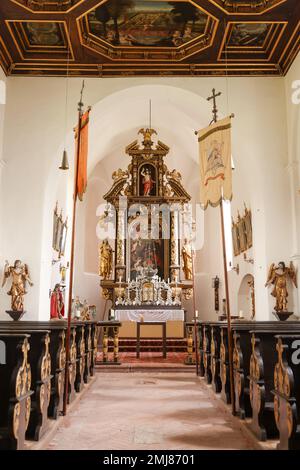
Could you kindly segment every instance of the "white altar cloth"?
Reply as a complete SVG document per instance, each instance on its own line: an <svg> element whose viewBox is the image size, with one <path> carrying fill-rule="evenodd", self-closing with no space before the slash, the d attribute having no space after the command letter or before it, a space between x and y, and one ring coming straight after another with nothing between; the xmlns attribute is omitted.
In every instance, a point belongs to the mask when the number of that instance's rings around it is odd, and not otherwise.
<svg viewBox="0 0 300 470"><path fill-rule="evenodd" d="M132 321L137 322L141 320L141 315L145 321L153 322L158 321L184 321L184 310L178 309L174 310L154 309L155 310L147 309L116 310L115 311L115 320L120 321Z"/></svg>

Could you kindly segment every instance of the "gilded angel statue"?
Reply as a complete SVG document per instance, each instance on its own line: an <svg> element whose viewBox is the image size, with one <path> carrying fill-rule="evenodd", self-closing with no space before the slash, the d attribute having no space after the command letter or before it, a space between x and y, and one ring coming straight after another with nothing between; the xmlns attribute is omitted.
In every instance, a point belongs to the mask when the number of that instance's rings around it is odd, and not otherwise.
<svg viewBox="0 0 300 470"><path fill-rule="evenodd" d="M4 269L4 275L2 285L3 288L7 279L11 278L12 282L10 290L7 294L11 296L11 307L12 311L24 312L24 297L27 292L26 287L27 281L31 287L33 285L29 273L28 267L25 263L24 265L20 260L16 260L13 266L10 266L8 261L6 261Z"/></svg>
<svg viewBox="0 0 300 470"><path fill-rule="evenodd" d="M99 247L99 275L104 279L108 279L112 271L113 251L107 239L102 242L102 243Z"/></svg>
<svg viewBox="0 0 300 470"><path fill-rule="evenodd" d="M279 312L283 311L287 311L287 297L288 299L287 282L288 278L290 278L297 289L297 283L295 267L291 261L289 268L288 266L287 268L284 262L279 262L277 267L274 262L270 267L267 281L265 287L272 285L274 286L271 295L275 297L276 299L275 311Z"/></svg>

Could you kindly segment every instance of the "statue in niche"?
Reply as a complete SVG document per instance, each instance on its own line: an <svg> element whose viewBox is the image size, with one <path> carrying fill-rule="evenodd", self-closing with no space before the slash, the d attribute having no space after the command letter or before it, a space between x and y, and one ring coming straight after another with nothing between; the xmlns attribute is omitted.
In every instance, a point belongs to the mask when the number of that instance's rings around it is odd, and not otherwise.
<svg viewBox="0 0 300 470"><path fill-rule="evenodd" d="M4 279L3 277L2 287L4 287L7 279L10 278L12 279L12 284L10 289L7 294L11 297L11 307L12 311L19 312L24 312L24 297L27 293L26 288L27 281L31 287L33 285L29 273L28 266L20 261L22 260L16 260L13 266L10 266L8 261L6 261L4 269Z"/></svg>
<svg viewBox="0 0 300 470"><path fill-rule="evenodd" d="M155 182L152 178L152 175L151 168L147 166L148 167L143 167L141 171L143 189L143 196L150 196L153 189L156 183Z"/></svg>
<svg viewBox="0 0 300 470"><path fill-rule="evenodd" d="M113 255L113 251L107 239L102 242L102 243L99 248L100 265L99 266L99 274L103 279L107 279L110 277L112 270Z"/></svg>
<svg viewBox="0 0 300 470"><path fill-rule="evenodd" d="M296 272L293 263L291 262L289 267L286 267L284 262L280 261L276 267L274 262L270 267L267 281L265 287L272 285L274 286L271 295L276 298L276 304L274 308L275 312L287 312L287 300L288 296L287 285L288 278L290 278L297 289L297 285Z"/></svg>
<svg viewBox="0 0 300 470"><path fill-rule="evenodd" d="M184 246L183 244L181 255L182 253L183 265L183 270L185 277L186 280L192 280L193 278L193 264L192 251L191 244L189 243L187 237L184 241Z"/></svg>
<svg viewBox="0 0 300 470"><path fill-rule="evenodd" d="M60 284L56 284L53 291L52 290L50 301L50 319L53 320L62 319L64 316L64 311L65 309L64 304L64 300L62 291L61 286Z"/></svg>

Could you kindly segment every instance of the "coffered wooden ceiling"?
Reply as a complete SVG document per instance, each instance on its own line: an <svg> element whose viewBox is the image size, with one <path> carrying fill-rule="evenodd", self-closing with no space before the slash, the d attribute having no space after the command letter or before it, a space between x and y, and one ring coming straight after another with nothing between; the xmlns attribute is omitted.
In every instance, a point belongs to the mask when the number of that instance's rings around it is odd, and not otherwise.
<svg viewBox="0 0 300 470"><path fill-rule="evenodd" d="M50 76L101 76L155 76L240 75L259 75L280 76L286 73L300 49L300 0L182 0L172 1L150 0L0 0L0 62L7 75Z"/></svg>

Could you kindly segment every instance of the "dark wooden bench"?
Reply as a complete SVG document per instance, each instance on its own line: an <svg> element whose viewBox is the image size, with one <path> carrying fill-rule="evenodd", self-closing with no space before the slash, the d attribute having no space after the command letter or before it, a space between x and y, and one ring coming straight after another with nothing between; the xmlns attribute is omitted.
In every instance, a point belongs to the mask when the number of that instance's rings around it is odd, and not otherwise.
<svg viewBox="0 0 300 470"><path fill-rule="evenodd" d="M222 384L220 372L220 367L221 363L220 360L221 338L221 325L218 321L210 324L211 332L211 337L210 356L211 364L212 386L213 390L217 393L220 393L222 389Z"/></svg>
<svg viewBox="0 0 300 470"><path fill-rule="evenodd" d="M77 321L72 322L72 326L74 326L76 330L75 340L76 348L76 369L75 382L74 386L77 393L81 392L84 384L84 379L83 379L85 367L86 358L85 339L84 326L84 322Z"/></svg>
<svg viewBox="0 0 300 470"><path fill-rule="evenodd" d="M24 332L32 330L41 329L48 330L50 333L50 341L49 350L51 358L51 372L52 376L51 383L51 392L50 401L48 409L48 417L55 419L61 414L63 407L64 381L65 381L65 364L66 360L65 345L65 337L67 325L65 321L21 321L19 322L0 322L0 329L7 328L13 329L15 331L20 331Z"/></svg>
<svg viewBox="0 0 300 470"><path fill-rule="evenodd" d="M278 322L275 328L272 324L264 326L264 330L251 330L251 352L249 377L250 385L250 399L253 413L252 417L251 428L257 437L263 441L269 438L273 438L278 436L278 431L275 420L274 411L274 396L272 392L275 388L274 383L274 370L277 362L276 339L276 335L294 333L300 333L300 326L299 322L285 322L287 323Z"/></svg>
<svg viewBox="0 0 300 470"><path fill-rule="evenodd" d="M208 384L211 384L212 380L211 366L211 362L210 358L211 352L210 350L211 346L211 333L210 322L203 322L203 333L202 350L201 352L203 356L204 374L205 379Z"/></svg>
<svg viewBox="0 0 300 470"><path fill-rule="evenodd" d="M24 449L25 434L29 423L31 407L31 397L33 393L31 389L31 371L28 356L30 335L19 333L6 333L0 332L1 351L0 374L0 450L20 450Z"/></svg>
<svg viewBox="0 0 300 470"><path fill-rule="evenodd" d="M292 335L276 335L277 362L274 371L274 412L275 420L279 433L280 441L277 447L280 450L300 450L300 352L300 335L290 334Z"/></svg>
<svg viewBox="0 0 300 470"><path fill-rule="evenodd" d="M198 370L198 374L200 377L204 377L205 373L204 363L203 356L203 323L202 321L198 321L198 326L197 324L198 330L198 346L197 344L198 349L199 365Z"/></svg>

